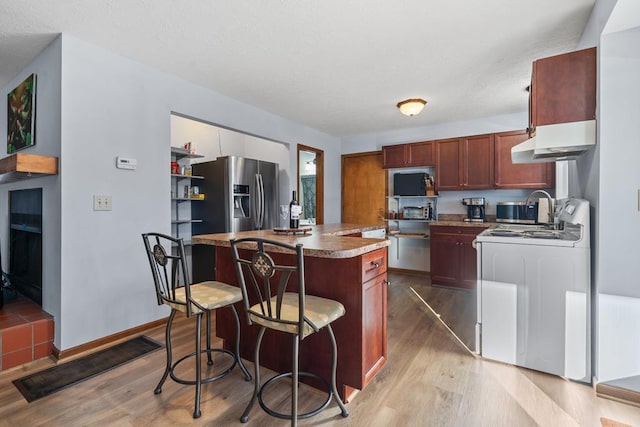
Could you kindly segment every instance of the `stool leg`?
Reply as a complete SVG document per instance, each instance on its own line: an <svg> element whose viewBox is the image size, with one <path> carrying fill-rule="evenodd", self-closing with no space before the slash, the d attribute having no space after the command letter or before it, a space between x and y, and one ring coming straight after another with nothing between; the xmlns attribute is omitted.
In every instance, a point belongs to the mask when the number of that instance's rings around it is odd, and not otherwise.
<svg viewBox="0 0 640 427"><path fill-rule="evenodd" d="M171 336L171 331L172 323L176 314L176 310L172 309L166 325L165 334L166 358L166 365L165 370L161 379L154 390L154 394L160 394L162 390L162 387L169 374L172 367L172 359Z"/></svg>
<svg viewBox="0 0 640 427"><path fill-rule="evenodd" d="M259 357L260 347L262 339L266 330L264 326L261 326L257 338L256 345L254 355L254 392L249 403L246 408L240 419L242 423L246 423L248 421L248 417L249 413L257 398L260 387Z"/></svg>
<svg viewBox="0 0 640 427"><path fill-rule="evenodd" d="M201 384L201 334L202 312L201 312L196 315L196 336L195 334L196 342L195 358L196 362L196 379L195 402L195 406L193 416L193 418L199 418L201 415L200 406Z"/></svg>
<svg viewBox="0 0 640 427"><path fill-rule="evenodd" d="M344 417L348 417L349 414L338 393L336 383L337 357L337 347L335 337L330 324L328 324L327 327L329 334L332 346L332 362L331 381L332 393L341 409L341 415Z"/></svg>
<svg viewBox="0 0 640 427"><path fill-rule="evenodd" d="M291 427L297 427L298 411L298 382L299 372L298 370L299 344L300 339L298 334L293 336L293 353L292 380L291 413Z"/></svg>
<svg viewBox="0 0 640 427"><path fill-rule="evenodd" d="M207 363L209 366L213 365L212 355L211 348L211 311L207 310L206 313L206 339L207 359L208 357Z"/></svg>
<svg viewBox="0 0 640 427"><path fill-rule="evenodd" d="M236 326L236 331L235 356L236 361L239 365L245 377L246 381L250 381L252 378L248 372L240 356L240 324L238 314L236 309L234 305L230 305L232 310L235 318Z"/></svg>

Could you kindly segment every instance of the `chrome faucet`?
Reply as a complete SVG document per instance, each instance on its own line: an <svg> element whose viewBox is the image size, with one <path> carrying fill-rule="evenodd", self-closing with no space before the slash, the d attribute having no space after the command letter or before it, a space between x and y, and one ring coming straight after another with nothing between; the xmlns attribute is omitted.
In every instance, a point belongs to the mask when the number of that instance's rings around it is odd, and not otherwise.
<svg viewBox="0 0 640 427"><path fill-rule="evenodd" d="M525 204L528 205L531 203L531 199L534 194L539 193L545 196L548 200L549 205L548 218L548 223L552 223L555 229L559 228L556 222L555 211L555 205L554 200L549 193L544 190L534 190L527 198Z"/></svg>

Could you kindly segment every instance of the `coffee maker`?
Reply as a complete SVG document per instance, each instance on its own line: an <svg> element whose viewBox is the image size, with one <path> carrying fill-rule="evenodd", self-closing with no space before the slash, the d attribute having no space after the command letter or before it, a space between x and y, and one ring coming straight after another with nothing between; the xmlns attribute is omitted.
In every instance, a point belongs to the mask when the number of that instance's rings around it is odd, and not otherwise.
<svg viewBox="0 0 640 427"><path fill-rule="evenodd" d="M485 222L485 205L486 205L484 197L479 197L475 198L463 198L461 203L467 207L467 218L464 218L464 221L469 222Z"/></svg>

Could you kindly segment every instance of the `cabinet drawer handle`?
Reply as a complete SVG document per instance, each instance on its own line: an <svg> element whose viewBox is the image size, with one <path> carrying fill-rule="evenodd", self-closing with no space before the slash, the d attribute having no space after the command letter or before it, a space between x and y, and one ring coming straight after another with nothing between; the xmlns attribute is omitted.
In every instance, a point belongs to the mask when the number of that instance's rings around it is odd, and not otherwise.
<svg viewBox="0 0 640 427"><path fill-rule="evenodd" d="M392 285L390 284L392 283L388 280L385 280L384 283L388 286Z"/></svg>
<svg viewBox="0 0 640 427"><path fill-rule="evenodd" d="M372 260L371 264L375 267L373 268L378 268L380 266L378 262L373 262Z"/></svg>

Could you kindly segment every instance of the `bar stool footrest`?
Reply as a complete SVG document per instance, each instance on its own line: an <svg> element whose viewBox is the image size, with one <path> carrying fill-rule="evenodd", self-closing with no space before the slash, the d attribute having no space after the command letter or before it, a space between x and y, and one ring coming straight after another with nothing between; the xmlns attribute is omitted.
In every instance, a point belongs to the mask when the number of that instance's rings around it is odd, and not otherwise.
<svg viewBox="0 0 640 427"><path fill-rule="evenodd" d="M210 349L202 349L200 354L217 353L221 353L229 355L232 361L231 365L223 371L210 377L202 378L201 384L204 384L212 382L222 378L229 374L234 368L237 363L235 358L235 354L228 350L220 348L214 348ZM175 375L174 371L181 362L196 356L196 352L192 352L182 357L174 363L172 365L170 369L170 377L178 383L188 385L195 385L197 384L196 380L188 380Z"/></svg>
<svg viewBox="0 0 640 427"><path fill-rule="evenodd" d="M257 395L258 401L263 410L273 417L292 420L292 414L284 414L274 411L265 404L262 398L263 391L274 382L286 377L292 377L292 372L285 372L272 377L261 385ZM331 387L329 383L325 378L310 372L299 371L297 375L301 376L312 377L322 382L328 391L326 400L315 409L297 416L297 419L306 419L318 414L328 406L332 399Z"/></svg>

